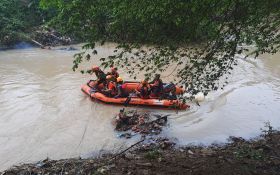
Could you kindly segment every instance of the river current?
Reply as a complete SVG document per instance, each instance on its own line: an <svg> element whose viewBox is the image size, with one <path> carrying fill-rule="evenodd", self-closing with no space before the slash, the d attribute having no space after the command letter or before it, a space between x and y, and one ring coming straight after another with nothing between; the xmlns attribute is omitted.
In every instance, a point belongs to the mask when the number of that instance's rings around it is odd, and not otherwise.
<svg viewBox="0 0 280 175"><path fill-rule="evenodd" d="M73 56L77 51L69 51L56 49L46 50L34 48L0 51L0 171L13 165L28 162L35 162L46 158L57 159L82 156L86 157L98 154L103 151L115 151L133 144L137 138L129 140L119 139L114 131L112 119L122 107L93 102L80 90L80 86L92 77L71 71ZM252 58L243 59L242 55L237 55L238 64L230 78L229 84L222 90L211 92L199 106L193 103L188 111L180 112L142 108L136 107L137 109L166 114L170 114L168 127L161 134L176 139L178 145L197 144L226 143L229 136L236 136L248 139L259 136L267 121L275 128L280 128L280 53L273 55L263 55L256 59ZM108 44L98 48L98 57L103 57L113 52L114 44ZM92 64L99 64L96 58L87 64L88 68ZM119 71L126 81L130 77L123 71ZM72 47L81 48L77 45Z"/></svg>

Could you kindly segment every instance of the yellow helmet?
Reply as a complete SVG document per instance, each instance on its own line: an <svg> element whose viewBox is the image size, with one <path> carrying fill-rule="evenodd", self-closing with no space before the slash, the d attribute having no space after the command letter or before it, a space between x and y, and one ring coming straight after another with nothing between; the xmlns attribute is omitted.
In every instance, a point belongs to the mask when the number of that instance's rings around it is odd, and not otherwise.
<svg viewBox="0 0 280 175"><path fill-rule="evenodd" d="M140 83L144 85L148 84L148 80L146 79L144 79L144 80L140 82Z"/></svg>
<svg viewBox="0 0 280 175"><path fill-rule="evenodd" d="M120 77L118 77L117 80L117 82L122 82L124 80Z"/></svg>

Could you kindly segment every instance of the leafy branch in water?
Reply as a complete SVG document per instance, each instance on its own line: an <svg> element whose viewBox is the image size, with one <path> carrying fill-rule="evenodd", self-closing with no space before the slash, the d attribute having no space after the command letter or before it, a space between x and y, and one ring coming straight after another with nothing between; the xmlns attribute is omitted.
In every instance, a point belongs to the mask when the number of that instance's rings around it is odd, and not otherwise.
<svg viewBox="0 0 280 175"><path fill-rule="evenodd" d="M103 67L107 67L111 65L115 65L124 68L131 76L135 78L139 71L145 72L145 76L149 77L158 72L163 72L175 65L175 67L172 71L176 76L176 82L189 88L194 93L201 91L207 92L211 90L215 90L224 86L228 82L224 81L220 84L221 78L230 74L232 70L237 63L235 56L237 54L251 55L256 57L260 54L267 53L274 53L278 51L280 46L280 31L279 33L280 21L279 0L262 1L262 0L249 1L241 0L196 0L192 1L170 0L141 1L133 0L113 0L80 1L82 0L68 1L58 0L48 1L42 0L44 7L55 6L60 12L56 20L57 26L63 26L64 32L71 32L84 37L89 44L85 45L85 49L92 49L94 53L90 54L82 53L75 56L73 71L76 70L83 59L89 60L92 54L97 54L94 43L115 42L119 44L113 54L105 58L100 58ZM253 45L252 49L248 50L243 45Z"/></svg>

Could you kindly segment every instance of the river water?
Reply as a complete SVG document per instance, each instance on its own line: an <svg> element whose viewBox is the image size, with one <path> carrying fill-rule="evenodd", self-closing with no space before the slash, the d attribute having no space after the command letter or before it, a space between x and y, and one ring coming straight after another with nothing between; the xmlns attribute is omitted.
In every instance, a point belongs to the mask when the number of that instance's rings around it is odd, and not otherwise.
<svg viewBox="0 0 280 175"><path fill-rule="evenodd" d="M105 150L116 151L135 142L135 139L129 140L119 139L113 129L112 118L122 107L93 102L80 90L80 86L88 80L90 76L71 71L73 56L78 51L44 50L36 48L3 51L0 52L0 170L4 170L12 165L27 162L33 162L46 158L57 159L81 156L85 157L95 155ZM280 128L280 54L274 55L263 55L256 59L251 58L243 59L241 55L237 56L239 63L231 76L229 85L223 90L210 93L200 107L191 103L191 109L183 112L166 111L151 109L136 108L148 111L171 114L168 127L164 130L163 135L176 139L179 145L196 144L226 143L228 136L241 136L248 139L259 135L266 121L276 128ZM113 45L109 44L98 48L99 56L106 56L113 51ZM88 66L99 63L96 59L89 62ZM128 81L128 75L120 70L121 75ZM81 48L77 44L76 48Z"/></svg>

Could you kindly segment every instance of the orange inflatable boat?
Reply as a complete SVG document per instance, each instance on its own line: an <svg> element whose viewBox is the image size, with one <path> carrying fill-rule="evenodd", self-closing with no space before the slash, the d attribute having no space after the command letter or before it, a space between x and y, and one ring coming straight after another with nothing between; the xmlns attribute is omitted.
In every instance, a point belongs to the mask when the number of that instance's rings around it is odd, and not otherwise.
<svg viewBox="0 0 280 175"><path fill-rule="evenodd" d="M186 104L178 100L174 100L164 99L159 100L158 98L154 98L144 99L137 97L130 97L129 105L134 105L149 106L165 108L176 109L184 110L189 108L189 105ZM84 84L81 88L83 92L87 94L92 98L106 103L119 104L124 105L127 101L128 98L112 98L108 97L101 93L92 91L92 89L88 84ZM126 89L127 92L131 92L138 87L139 83L137 82L124 82L127 84ZM184 92L183 88L176 87L176 94L180 94Z"/></svg>

